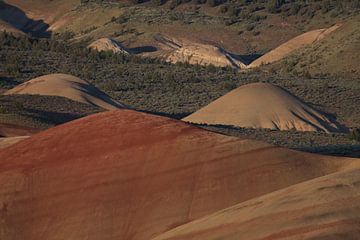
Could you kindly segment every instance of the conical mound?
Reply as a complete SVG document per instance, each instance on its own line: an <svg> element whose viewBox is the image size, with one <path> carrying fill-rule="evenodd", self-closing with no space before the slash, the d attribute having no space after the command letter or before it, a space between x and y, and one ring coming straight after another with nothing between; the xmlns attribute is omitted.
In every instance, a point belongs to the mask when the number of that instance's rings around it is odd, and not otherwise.
<svg viewBox="0 0 360 240"><path fill-rule="evenodd" d="M106 94L82 79L70 75L64 74L51 74L36 78L19 85L5 93L6 95L15 94L27 94L40 95L59 96L68 98L72 100L100 107L109 110L121 108L125 106L112 99Z"/></svg>
<svg viewBox="0 0 360 240"><path fill-rule="evenodd" d="M49 129L0 151L0 211L1 215L0 230L0 239L5 240L17 239L38 240L73 239L101 240L105 239L148 240L179 225L264 194L317 177L351 168L358 162L353 159L324 156L299 152L276 147L256 141L236 138L205 131L180 121L128 110L119 110L100 113Z"/></svg>
<svg viewBox="0 0 360 240"><path fill-rule="evenodd" d="M294 129L298 131L320 131L331 132L340 131L340 128L332 121L324 115L304 103L296 97L280 87L266 83L254 83L239 87L185 118L182 120L194 123L207 124L232 125L232 126L252 128L261 128L283 130L289 130Z"/></svg>
<svg viewBox="0 0 360 240"><path fill-rule="evenodd" d="M110 51L114 53L118 53L129 54L129 53L121 44L116 41L112 39L106 38L102 38L95 41L88 46L90 48L99 51Z"/></svg>

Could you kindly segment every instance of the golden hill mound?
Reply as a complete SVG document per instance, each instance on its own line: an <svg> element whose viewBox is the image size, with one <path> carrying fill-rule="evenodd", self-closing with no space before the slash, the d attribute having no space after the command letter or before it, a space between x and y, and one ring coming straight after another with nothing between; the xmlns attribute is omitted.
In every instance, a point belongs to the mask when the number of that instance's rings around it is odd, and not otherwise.
<svg viewBox="0 0 360 240"><path fill-rule="evenodd" d="M184 119L182 120L194 123L207 124L214 124L229 125L241 127L256 128L263 128L281 130L289 130L294 129L300 131L322 131L329 132L342 130L334 122L321 113L312 108L285 90L277 86L266 83L255 83L242 86L232 91L207 105Z"/></svg>
<svg viewBox="0 0 360 240"><path fill-rule="evenodd" d="M220 211L208 216L176 228L153 239L154 240L193 240L197 239L208 240L224 239L222 240L295 239L309 240L320 239L332 240L343 239L360 239L360 169L356 167L352 170L333 174L295 185L290 187L234 206Z"/></svg>
<svg viewBox="0 0 360 240"><path fill-rule="evenodd" d="M97 114L52 128L0 151L0 236L1 240L20 239L36 240L73 239L101 240L106 239L147 240L175 227L247 200L317 177L352 168L358 161L354 159L324 156L299 152L271 146L260 142L226 136L206 131L177 120L126 110L117 110Z"/></svg>
<svg viewBox="0 0 360 240"><path fill-rule="evenodd" d="M5 95L16 94L27 94L40 95L59 96L68 98L72 100L97 106L106 109L110 110L124 107L124 105L120 104L98 89L87 82L83 80L73 76L64 74L51 74L36 78L19 85L12 89L6 92Z"/></svg>
<svg viewBox="0 0 360 240"><path fill-rule="evenodd" d="M288 41L259 58L257 59L247 66L249 68L257 67L263 64L268 64L282 59L287 56L291 53L298 49L302 48L306 46L314 43L321 40L328 35L340 27L342 25L338 24L328 28L320 29L307 32Z"/></svg>
<svg viewBox="0 0 360 240"><path fill-rule="evenodd" d="M129 53L121 44L116 41L112 39L106 38L102 38L95 41L88 46L89 48L94 49L98 51L110 51L114 53L118 53L129 54Z"/></svg>

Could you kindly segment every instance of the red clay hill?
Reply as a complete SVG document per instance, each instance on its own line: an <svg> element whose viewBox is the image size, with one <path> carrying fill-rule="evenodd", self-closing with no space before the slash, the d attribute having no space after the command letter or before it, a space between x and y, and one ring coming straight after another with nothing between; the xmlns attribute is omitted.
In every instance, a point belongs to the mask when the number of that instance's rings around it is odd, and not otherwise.
<svg viewBox="0 0 360 240"><path fill-rule="evenodd" d="M20 239L35 240L75 239L100 240L118 239L135 240L148 240L175 227L250 199L317 177L351 168L358 163L353 159L330 157L291 151L255 141L230 137L209 132L179 121L129 110L117 110L94 115L65 124L42 132L3 150L0 150L0 240Z"/></svg>

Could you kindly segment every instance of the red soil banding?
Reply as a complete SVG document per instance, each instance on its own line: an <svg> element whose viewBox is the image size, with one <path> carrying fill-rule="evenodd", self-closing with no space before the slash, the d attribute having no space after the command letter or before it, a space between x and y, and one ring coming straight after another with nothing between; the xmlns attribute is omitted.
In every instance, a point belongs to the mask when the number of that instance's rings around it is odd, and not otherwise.
<svg viewBox="0 0 360 240"><path fill-rule="evenodd" d="M357 162L353 159L330 157L293 151L250 140L241 139L217 134L200 129L180 121L128 110L118 110L97 114L67 123L42 132L0 151L0 212L1 216L0 229L0 240L25 239L31 240L76 239L101 240L109 239L147 240L179 224L199 218L233 205L297 183L352 167Z"/></svg>

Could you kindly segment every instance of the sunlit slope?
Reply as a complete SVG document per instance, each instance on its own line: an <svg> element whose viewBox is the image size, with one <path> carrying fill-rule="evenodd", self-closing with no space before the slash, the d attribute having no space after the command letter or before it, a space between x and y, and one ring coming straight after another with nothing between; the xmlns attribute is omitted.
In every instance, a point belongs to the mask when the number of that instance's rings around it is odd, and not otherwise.
<svg viewBox="0 0 360 240"><path fill-rule="evenodd" d="M267 83L254 83L252 84L244 85L228 93L192 114L182 119L185 121L202 124L225 125L229 125L241 127L256 128L264 128L280 130L315 131L333 132L342 130L335 122L324 114L314 109L281 87Z"/></svg>
<svg viewBox="0 0 360 240"><path fill-rule="evenodd" d="M247 200L317 177L350 168L355 164L356 160L303 153L275 147L259 142L220 135L197 128L182 122L166 118L128 110L118 110L97 114L47 130L0 151L0 203L1 209L0 238L4 240L17 239L39 240L66 239L82 239L95 240L112 239L147 240L175 227Z"/></svg>

